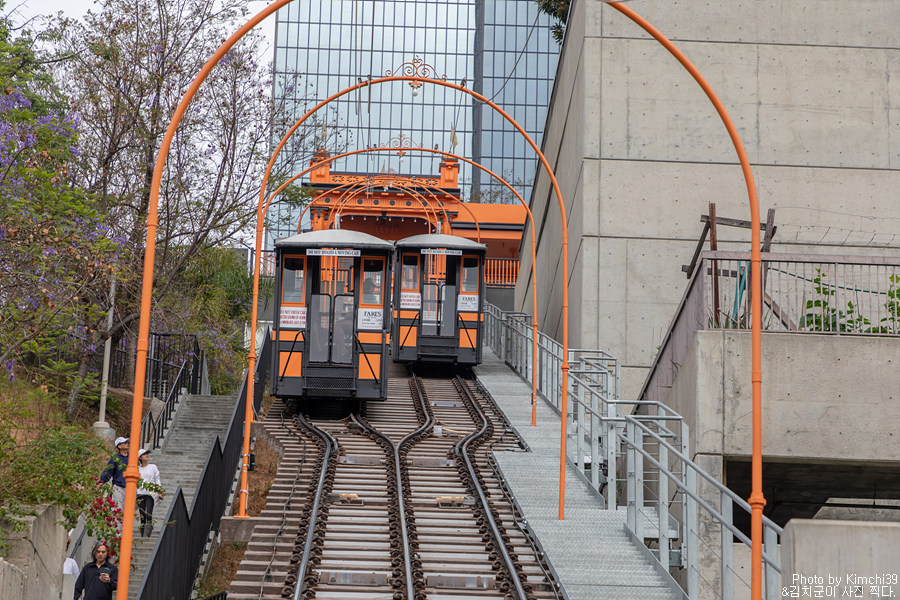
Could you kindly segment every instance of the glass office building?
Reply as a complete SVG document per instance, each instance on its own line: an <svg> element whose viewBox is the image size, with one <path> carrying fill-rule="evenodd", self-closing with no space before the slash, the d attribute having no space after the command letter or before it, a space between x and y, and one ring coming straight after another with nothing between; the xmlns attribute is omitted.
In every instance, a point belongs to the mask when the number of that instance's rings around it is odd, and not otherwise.
<svg viewBox="0 0 900 600"><path fill-rule="evenodd" d="M331 95L369 77L381 77L416 59L433 68L429 75L462 84L488 97L509 112L539 143L560 48L549 32L550 18L540 13L534 0L298 0L277 12L273 97L297 117ZM497 114L461 92L435 85L423 85L416 95L407 82L392 82L361 89L333 101L305 126L307 136L317 136L330 152L384 146L411 145L448 151L468 157L514 183L527 199L537 160L521 136ZM405 174L436 174L439 157L425 153L388 154L361 154L333 164L332 170L377 173L393 170ZM463 163L460 173L464 196L497 200L489 177ZM276 132L276 144L284 132Z"/></svg>

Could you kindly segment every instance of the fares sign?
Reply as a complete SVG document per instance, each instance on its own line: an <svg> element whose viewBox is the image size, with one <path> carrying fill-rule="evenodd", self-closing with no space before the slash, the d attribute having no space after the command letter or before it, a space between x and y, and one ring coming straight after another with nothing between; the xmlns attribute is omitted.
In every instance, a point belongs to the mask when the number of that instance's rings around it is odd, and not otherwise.
<svg viewBox="0 0 900 600"><path fill-rule="evenodd" d="M306 329L307 307L301 307L281 306L280 314L279 327L283 329Z"/></svg>
<svg viewBox="0 0 900 600"><path fill-rule="evenodd" d="M458 312L478 312L478 305L479 295L458 295Z"/></svg>
<svg viewBox="0 0 900 600"><path fill-rule="evenodd" d="M381 331L383 326L383 308L364 308L360 307L358 310L357 330L376 330Z"/></svg>

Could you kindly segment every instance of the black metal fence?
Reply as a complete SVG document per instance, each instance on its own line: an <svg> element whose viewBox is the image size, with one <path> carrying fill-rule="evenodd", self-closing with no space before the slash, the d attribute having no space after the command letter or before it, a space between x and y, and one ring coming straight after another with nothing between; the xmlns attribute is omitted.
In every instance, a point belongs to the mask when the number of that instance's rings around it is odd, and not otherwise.
<svg viewBox="0 0 900 600"><path fill-rule="evenodd" d="M246 395L248 381L245 375L223 445L218 436L212 444L189 511L179 486L164 522L168 523L162 530L152 554L137 596L141 600L182 600L190 597L195 577L209 533L217 529L224 511L242 449ZM259 411L264 392L270 360L271 336L267 330L254 375L254 408Z"/></svg>
<svg viewBox="0 0 900 600"><path fill-rule="evenodd" d="M150 410L145 416L141 424L140 447L148 449L157 449L160 444L160 440L171 419L179 399L179 394L182 389L187 389L191 393L189 386L191 374L189 361L184 361L169 389L162 408L156 416Z"/></svg>
<svg viewBox="0 0 900 600"><path fill-rule="evenodd" d="M145 383L145 395L164 399L174 386L174 382L185 362L189 364L189 376L182 382L182 387L187 387L190 393L199 393L201 384L202 368L202 354L196 335L150 333L148 340L148 350ZM136 349L124 338L119 340L111 355L109 381L111 387L130 388L133 383L131 379L134 373L134 356Z"/></svg>

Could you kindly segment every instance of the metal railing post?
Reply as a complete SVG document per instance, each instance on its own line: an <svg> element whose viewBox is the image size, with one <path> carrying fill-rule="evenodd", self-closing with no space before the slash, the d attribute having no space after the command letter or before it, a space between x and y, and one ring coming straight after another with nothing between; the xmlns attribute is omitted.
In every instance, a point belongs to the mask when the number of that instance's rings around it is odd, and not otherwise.
<svg viewBox="0 0 900 600"><path fill-rule="evenodd" d="M604 462L600 454L598 441L601 434L601 422L599 416L601 413L603 403L600 394L591 390L590 401L590 425L589 429L590 441L591 471L591 485L595 490L600 491L600 473ZM609 505L605 507L609 510Z"/></svg>
<svg viewBox="0 0 900 600"><path fill-rule="evenodd" d="M636 483L636 469L635 460L636 454L633 443L636 427L632 421L627 421L625 427L625 437L628 442L626 446L626 462L625 466L626 476L626 507L627 511L626 520L627 526L630 531L636 532L637 512L635 489Z"/></svg>
<svg viewBox="0 0 900 600"><path fill-rule="evenodd" d="M781 598L780 591L780 579L778 571L771 563L770 561L766 560L764 565L765 575L765 594L766 600L777 600ZM764 527L764 551L767 556L778 556L778 534L770 527Z"/></svg>
<svg viewBox="0 0 900 600"><path fill-rule="evenodd" d="M576 454L576 465L579 470L584 471L584 464L582 446L583 445L585 409L584 403L586 386L579 383L578 378L573 378L572 386L578 386L575 390L577 399L575 432L576 440L575 448Z"/></svg>
<svg viewBox="0 0 900 600"><path fill-rule="evenodd" d="M644 525L645 517L643 513L644 507L644 458L640 451L644 449L643 444L644 433L639 427L635 426L632 430L633 439L632 440L635 450L634 459L634 499L636 510L635 530L633 530L640 543L644 543Z"/></svg>
<svg viewBox="0 0 900 600"><path fill-rule="evenodd" d="M620 429L613 420L616 416L616 410L614 406L607 405L607 416L608 420L605 425L606 433L605 447L606 453L607 477L607 503L608 507L616 511L618 507L618 500L617 459L616 450L618 446L618 433Z"/></svg>
<svg viewBox="0 0 900 600"><path fill-rule="evenodd" d="M698 504L694 497L697 491L696 474L692 468L686 467L686 482L687 491L685 495L686 515L684 539L682 543L686 548L684 549L685 565L687 572L687 592L689 598L697 598L699 593L698 552L699 548L698 531Z"/></svg>
<svg viewBox="0 0 900 600"><path fill-rule="evenodd" d="M659 533L658 537L659 555L659 560L665 570L669 570L670 560L668 529L669 518L668 503L668 476L660 469L658 479L658 523ZM668 463L668 451L666 447L660 444L658 447L658 459L660 464L667 469Z"/></svg>
<svg viewBox="0 0 900 600"><path fill-rule="evenodd" d="M732 600L734 597L734 567L733 536L730 529L725 524L733 525L733 506L732 499L725 492L720 492L720 512L723 518L723 523L720 524L721 532L721 598L724 600Z"/></svg>

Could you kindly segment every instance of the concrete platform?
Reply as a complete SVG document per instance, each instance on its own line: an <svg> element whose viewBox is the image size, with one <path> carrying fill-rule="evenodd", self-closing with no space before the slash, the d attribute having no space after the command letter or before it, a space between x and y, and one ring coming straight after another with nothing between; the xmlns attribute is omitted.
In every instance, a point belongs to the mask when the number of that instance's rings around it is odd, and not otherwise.
<svg viewBox="0 0 900 600"><path fill-rule="evenodd" d="M629 540L625 528L625 510L605 511L601 501L579 477L571 465L567 465L565 520L558 520L560 418L546 402L538 400L537 427L531 427L531 388L486 347L483 364L475 369L478 378L488 390L530 448L530 452L496 452L496 460L529 525L544 550L566 593L571 600L676 600L683 596L670 587L667 581L645 557L640 547Z"/></svg>

